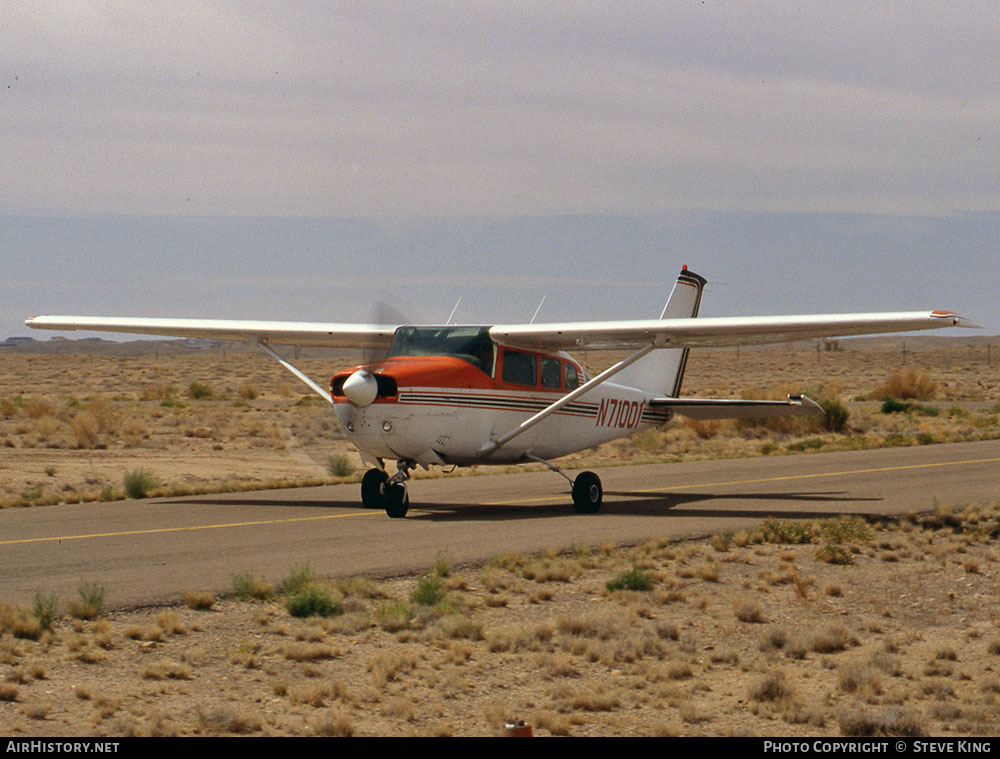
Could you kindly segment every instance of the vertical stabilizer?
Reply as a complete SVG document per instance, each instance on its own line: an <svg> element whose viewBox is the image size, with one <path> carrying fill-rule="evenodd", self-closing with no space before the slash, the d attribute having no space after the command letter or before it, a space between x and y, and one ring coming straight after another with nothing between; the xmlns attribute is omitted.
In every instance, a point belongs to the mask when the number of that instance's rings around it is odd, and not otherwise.
<svg viewBox="0 0 1000 759"><path fill-rule="evenodd" d="M668 348L656 350L621 372L615 379L616 383L632 386L657 396L678 397L680 390L689 349ZM683 267L661 314L660 319L693 318L697 316L706 279Z"/></svg>

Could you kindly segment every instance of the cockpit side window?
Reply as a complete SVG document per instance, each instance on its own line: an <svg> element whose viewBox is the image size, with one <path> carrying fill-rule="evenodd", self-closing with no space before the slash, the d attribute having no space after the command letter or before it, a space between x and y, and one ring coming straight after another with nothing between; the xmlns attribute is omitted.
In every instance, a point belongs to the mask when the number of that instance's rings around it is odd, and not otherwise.
<svg viewBox="0 0 1000 759"><path fill-rule="evenodd" d="M536 386L536 358L534 354L520 352L507 349L504 352L502 368L502 381L516 384Z"/></svg>

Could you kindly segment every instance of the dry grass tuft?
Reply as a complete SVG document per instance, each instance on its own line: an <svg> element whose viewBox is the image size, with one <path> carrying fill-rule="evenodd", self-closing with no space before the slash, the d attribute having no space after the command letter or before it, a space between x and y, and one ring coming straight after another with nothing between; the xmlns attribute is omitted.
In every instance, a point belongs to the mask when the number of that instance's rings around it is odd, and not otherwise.
<svg viewBox="0 0 1000 759"><path fill-rule="evenodd" d="M184 594L184 601L186 606L193 610L208 610L212 609L215 603L215 594L208 592L186 591Z"/></svg>
<svg viewBox="0 0 1000 759"><path fill-rule="evenodd" d="M786 674L781 670L774 670L758 680L751 686L748 695L752 701L766 701L770 702L779 701L789 698L792 694L792 688L788 685Z"/></svg>
<svg viewBox="0 0 1000 759"><path fill-rule="evenodd" d="M859 709L842 712L838 718L841 734L846 737L919 737L927 734L925 727L916 714L895 706L888 706L877 710Z"/></svg>
<svg viewBox="0 0 1000 759"><path fill-rule="evenodd" d="M843 624L832 624L814 632L810 638L810 649L818 653L834 653L846 650L847 648L859 644L857 639Z"/></svg>
<svg viewBox="0 0 1000 759"><path fill-rule="evenodd" d="M759 604L756 600L750 599L734 599L733 602L734 613L737 619L743 622L750 623L764 623L766 620Z"/></svg>

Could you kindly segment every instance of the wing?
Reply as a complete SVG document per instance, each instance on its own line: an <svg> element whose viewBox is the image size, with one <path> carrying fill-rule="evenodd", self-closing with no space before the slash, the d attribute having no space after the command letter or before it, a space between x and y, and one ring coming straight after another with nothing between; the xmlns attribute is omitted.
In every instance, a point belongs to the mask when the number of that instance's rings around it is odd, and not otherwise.
<svg viewBox="0 0 1000 759"><path fill-rule="evenodd" d="M498 342L515 347L547 351L582 349L633 349L652 343L660 347L716 347L783 342L807 339L935 329L954 326L982 328L977 324L951 311L916 311L912 312L754 317L700 318L574 323L498 325L491 328L490 334Z"/></svg>
<svg viewBox="0 0 1000 759"><path fill-rule="evenodd" d="M26 326L38 329L97 331L219 340L260 342L270 344L356 348L389 348L397 325L373 325L332 323L154 318L98 317L76 316L46 316L33 317L25 321Z"/></svg>

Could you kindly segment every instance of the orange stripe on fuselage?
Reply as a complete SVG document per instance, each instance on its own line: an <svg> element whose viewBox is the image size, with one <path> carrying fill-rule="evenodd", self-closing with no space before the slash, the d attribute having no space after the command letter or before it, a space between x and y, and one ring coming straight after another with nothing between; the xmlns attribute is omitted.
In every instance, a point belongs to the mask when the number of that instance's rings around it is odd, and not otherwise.
<svg viewBox="0 0 1000 759"><path fill-rule="evenodd" d="M564 390L508 383L492 378L469 362L452 356L399 356L385 359L339 372L333 378L345 377L362 368L374 374L384 374L395 379L398 387L446 388L459 389L526 391L555 395L563 394ZM343 397L334 397L338 401L343 401ZM376 402L390 399L379 398Z"/></svg>

